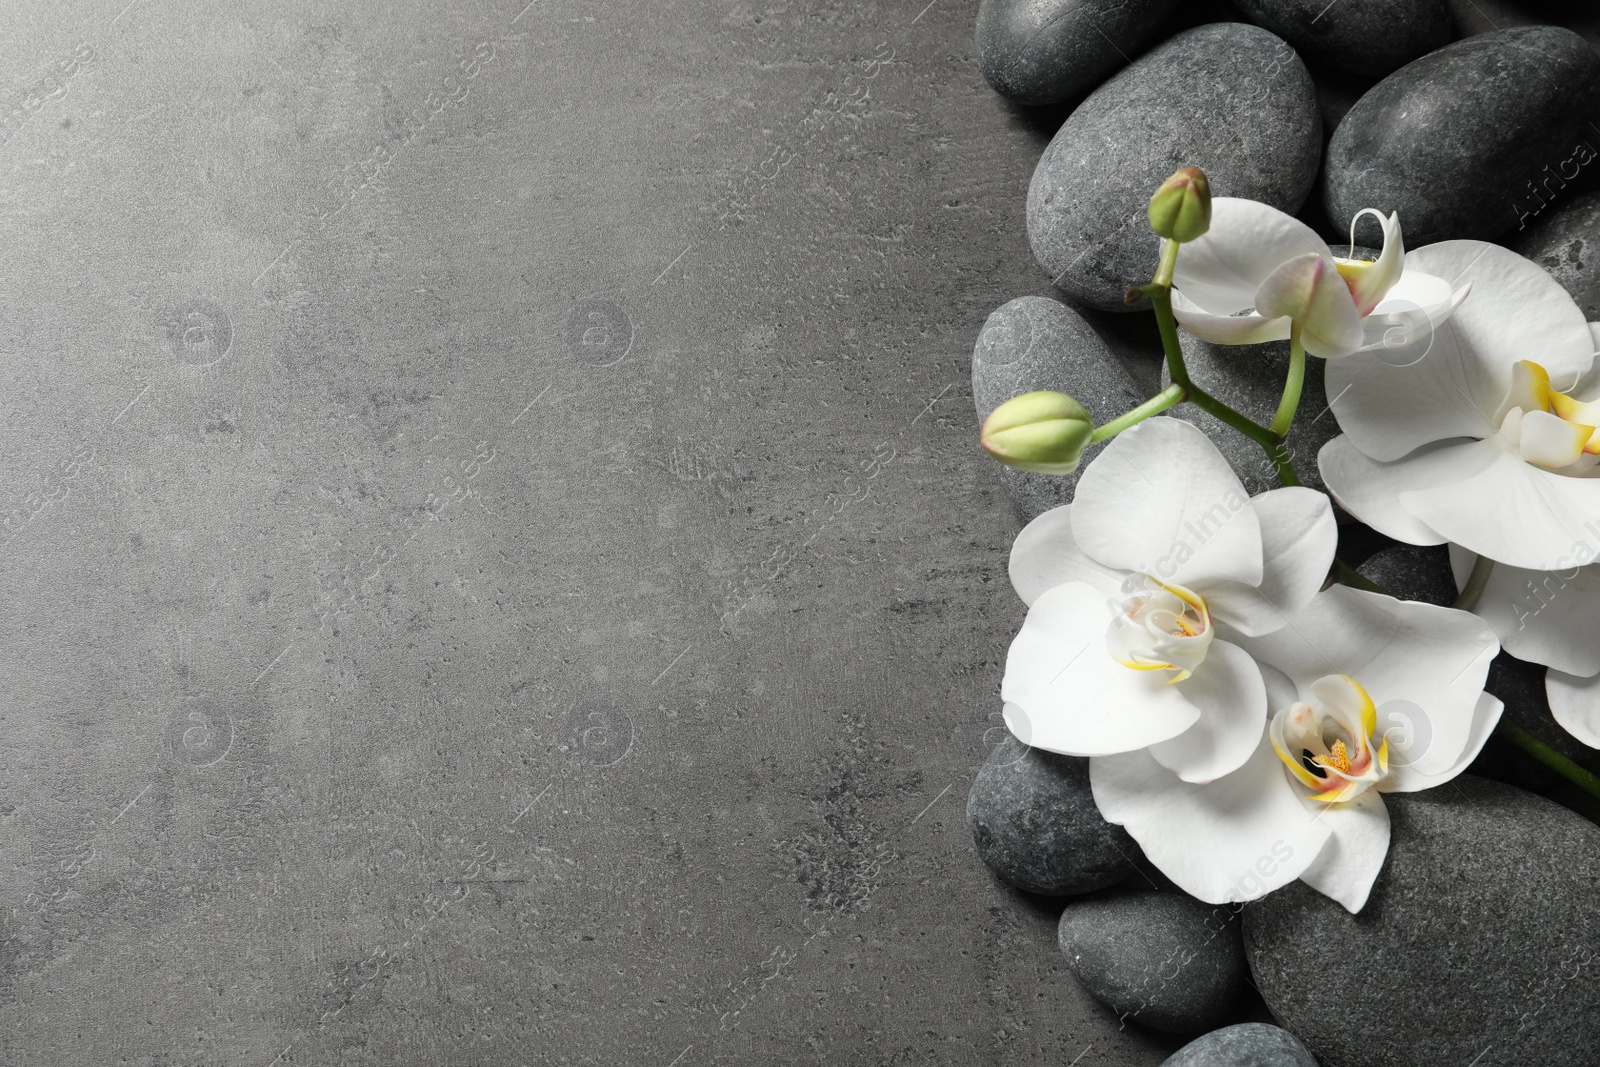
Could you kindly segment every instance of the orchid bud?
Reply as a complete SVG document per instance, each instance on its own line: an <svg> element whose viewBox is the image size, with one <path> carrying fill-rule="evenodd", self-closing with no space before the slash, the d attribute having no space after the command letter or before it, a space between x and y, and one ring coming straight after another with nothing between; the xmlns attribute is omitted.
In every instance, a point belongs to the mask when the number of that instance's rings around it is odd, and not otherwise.
<svg viewBox="0 0 1600 1067"><path fill-rule="evenodd" d="M1160 186L1151 199L1148 208L1148 217L1152 228L1157 235L1181 243L1195 240L1207 232L1210 225L1212 208L1208 182L1203 172L1197 167L1189 166L1178 170Z"/></svg>
<svg viewBox="0 0 1600 1067"><path fill-rule="evenodd" d="M1076 470L1094 429L1092 416L1078 401L1062 393L1050 391L1035 391L1015 397L996 408L985 421L980 433L980 445L998 462L1015 469L1063 476Z"/></svg>

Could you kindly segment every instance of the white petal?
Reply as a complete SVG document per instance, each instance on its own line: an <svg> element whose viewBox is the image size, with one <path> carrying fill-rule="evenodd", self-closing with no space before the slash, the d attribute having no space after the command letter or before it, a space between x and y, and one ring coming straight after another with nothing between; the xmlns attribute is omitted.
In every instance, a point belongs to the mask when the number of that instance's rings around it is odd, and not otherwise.
<svg viewBox="0 0 1600 1067"><path fill-rule="evenodd" d="M1207 603L1214 617L1245 634L1260 635L1283 626L1286 617L1304 606L1324 584L1335 553L1338 527L1327 495L1301 486L1268 491L1251 499L1261 525L1264 561L1263 578L1259 587L1229 582L1208 584L1206 591Z"/></svg>
<svg viewBox="0 0 1600 1067"><path fill-rule="evenodd" d="M1478 241L1444 241L1407 252L1407 270L1416 269L1442 278L1454 288L1473 284L1474 292L1450 321L1470 336L1473 351L1491 355L1508 369L1516 359L1533 358L1546 368L1558 389L1570 388L1590 369L1595 349L1584 315L1567 291L1537 264L1501 246Z"/></svg>
<svg viewBox="0 0 1600 1067"><path fill-rule="evenodd" d="M1116 595L1123 576L1100 565L1085 554L1074 539L1071 526L1071 505L1065 505L1043 513L1027 524L1016 539L1010 554L1009 573L1013 587L1023 602L1030 605L1048 588L1071 581L1085 582L1100 590L1108 597Z"/></svg>
<svg viewBox="0 0 1600 1067"><path fill-rule="evenodd" d="M1287 339L1290 333L1290 320L1282 317L1268 318L1255 313L1227 315L1211 314L1185 298L1182 293L1174 290L1172 294L1174 316L1187 331L1200 339L1217 344L1240 345Z"/></svg>
<svg viewBox="0 0 1600 1067"><path fill-rule="evenodd" d="M1257 201L1222 197L1213 198L1211 224L1207 233L1181 247L1174 272L1174 285L1193 305L1223 317L1252 307L1259 285L1283 262L1311 251L1332 263L1332 254L1325 242L1307 225L1283 212Z"/></svg>
<svg viewBox="0 0 1600 1067"><path fill-rule="evenodd" d="M1260 671L1251 657L1239 647L1222 640L1212 640L1204 662L1194 674L1179 685L1184 695L1202 710L1199 720L1183 734L1150 747L1153 758L1186 781L1202 783L1217 779L1239 768L1258 746L1267 713L1266 692Z"/></svg>
<svg viewBox="0 0 1600 1067"><path fill-rule="evenodd" d="M1554 571L1533 571L1496 562L1474 612L1493 627L1505 650L1519 659L1581 676L1600 673L1600 581L1600 566L1566 566ZM1456 544L1450 545L1450 558L1458 590L1463 589L1478 556ZM1573 547L1580 556L1585 546L1576 543Z"/></svg>
<svg viewBox="0 0 1600 1067"><path fill-rule="evenodd" d="M1078 544L1091 559L1116 570L1145 572L1163 581L1193 588L1210 581L1231 580L1257 586L1263 577L1261 527L1244 488L1225 459L1201 430L1181 419L1153 418L1117 435L1083 473L1077 487L1070 520Z"/></svg>
<svg viewBox="0 0 1600 1067"><path fill-rule="evenodd" d="M1475 713L1489 665L1500 647L1488 625L1469 613L1334 585L1317 595L1286 627L1266 636L1238 640L1250 654L1286 673L1305 697L1314 682L1330 674L1348 675L1365 688L1379 710L1380 730L1387 730L1386 717L1401 714L1414 721L1414 733L1407 737L1390 736L1391 776L1398 765L1414 766L1422 773L1438 773L1453 765L1469 743Z"/></svg>
<svg viewBox="0 0 1600 1067"><path fill-rule="evenodd" d="M1547 367L1557 388L1573 386L1592 364L1594 345L1582 313L1562 287L1535 264L1501 247L1474 241L1450 241L1408 252L1407 275L1414 269L1436 276L1454 290L1476 283L1473 293L1443 325L1408 345L1365 352L1329 366L1325 384L1341 428L1361 451L1376 459L1393 460L1426 443L1461 436L1486 437L1495 431L1494 416L1510 385L1511 364L1528 357ZM1437 292L1415 301L1418 306L1438 299Z"/></svg>
<svg viewBox="0 0 1600 1067"><path fill-rule="evenodd" d="M1553 670L1547 673L1547 695L1553 716L1558 724L1579 741L1592 748L1600 748L1600 676L1580 677Z"/></svg>
<svg viewBox="0 0 1600 1067"><path fill-rule="evenodd" d="M1300 877L1316 858L1332 831L1305 811L1283 765L1263 738L1241 769L1205 785L1182 782L1145 751L1098 758L1090 762L1091 784L1099 811L1108 821L1123 825L1155 866L1187 893L1212 904L1256 899Z"/></svg>
<svg viewBox="0 0 1600 1067"><path fill-rule="evenodd" d="M1362 351L1383 350L1383 362L1392 367L1402 367L1423 359L1431 348L1433 331L1450 318L1472 291L1470 285L1452 289L1444 279L1417 271L1407 271L1401 280L1362 322L1364 337Z"/></svg>
<svg viewBox="0 0 1600 1067"><path fill-rule="evenodd" d="M1010 647L1001 695L1017 712L1007 711L1007 724L1020 739L1026 732L1029 745L1064 754L1095 755L1140 749L1184 732L1200 717L1200 710L1187 699L1165 671L1138 671L1120 665L1107 652L1105 637L1110 615L1104 594L1085 583L1071 582L1048 589L1036 599L1022 628Z"/></svg>
<svg viewBox="0 0 1600 1067"><path fill-rule="evenodd" d="M1305 253L1283 263L1267 277L1257 291L1255 305L1260 314L1269 317L1287 317L1301 326L1304 346L1308 353L1325 358L1341 357L1356 351L1364 343L1363 329L1348 287L1332 262L1317 253Z"/></svg>
<svg viewBox="0 0 1600 1067"><path fill-rule="evenodd" d="M1477 442L1451 441L1428 446L1402 459L1390 462L1376 461L1357 449L1347 435L1338 436L1323 446L1318 455L1319 471L1331 495L1346 511L1383 534L1411 544L1424 545L1440 544L1446 540L1402 503L1402 494L1413 489L1455 484L1465 480L1490 462L1492 458L1471 449Z"/></svg>
<svg viewBox="0 0 1600 1067"><path fill-rule="evenodd" d="M1369 207L1357 213L1350 226L1350 244L1354 246L1356 224L1363 215L1371 214L1378 219L1383 231L1383 245L1378 259L1369 266L1356 267L1353 271L1355 276L1348 286L1361 316L1368 315L1398 283L1403 276L1405 252L1401 227L1397 213L1392 212L1387 216Z"/></svg>
<svg viewBox="0 0 1600 1067"><path fill-rule="evenodd" d="M1433 771L1425 771L1395 756L1402 747L1400 743L1415 726L1401 721L1398 706L1391 703L1379 712L1379 732L1389 739L1391 753L1390 772L1376 787L1382 792L1414 792L1444 784L1465 771L1477 757L1498 723L1504 710L1503 701L1487 692L1481 694L1474 709L1470 728L1461 752L1450 765Z"/></svg>
<svg viewBox="0 0 1600 1067"><path fill-rule="evenodd" d="M1303 882L1341 904L1354 915L1363 908L1386 858L1390 839L1390 820L1380 795L1369 791L1345 803L1321 806L1320 820L1331 830L1331 836L1313 864L1300 876Z"/></svg>
<svg viewBox="0 0 1600 1067"><path fill-rule="evenodd" d="M1587 563L1596 558L1595 527L1600 514L1600 478L1563 476L1531 465L1498 437L1449 450L1465 454L1461 462L1423 486L1399 492L1400 506L1442 537L1495 560L1530 569L1541 570ZM1576 543L1586 544L1585 555L1573 559L1572 548ZM1467 477L1459 477L1463 470L1473 470Z"/></svg>

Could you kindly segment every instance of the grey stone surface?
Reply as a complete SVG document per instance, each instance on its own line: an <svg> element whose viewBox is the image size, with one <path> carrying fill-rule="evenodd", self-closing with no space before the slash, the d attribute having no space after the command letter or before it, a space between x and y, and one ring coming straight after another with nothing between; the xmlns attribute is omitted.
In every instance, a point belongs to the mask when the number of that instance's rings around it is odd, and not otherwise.
<svg viewBox="0 0 1600 1067"><path fill-rule="evenodd" d="M1263 425L1269 425L1281 399L1289 362L1288 341L1239 346L1213 345L1180 330L1180 342L1191 381L1236 410ZM1315 457L1322 445L1340 432L1328 404L1324 386L1325 360L1307 356L1299 410L1286 444L1302 484L1319 490L1322 486ZM1252 495L1280 487L1275 468L1260 444L1194 405L1186 403L1169 410L1168 416L1185 419L1202 428L1225 456ZM1171 380L1162 366L1162 386Z"/></svg>
<svg viewBox="0 0 1600 1067"><path fill-rule="evenodd" d="M1600 137L1588 123L1600 109L1600 58L1581 36L1560 27L1519 27L1460 40L1391 73L1352 108L1329 143L1324 171L1324 204L1334 227L1343 228L1363 207L1398 212L1411 248L1446 239L1495 239L1556 200L1577 195L1600 172Z"/></svg>
<svg viewBox="0 0 1600 1067"><path fill-rule="evenodd" d="M971 343L986 314L1012 295L1046 291L1025 241L1022 194L1045 140L981 83L971 51L975 5L675 3L599 5L568 0L320 0L316 4L22 0L4 7L0 220L0 531L6 596L0 631L0 1062L10 1067L486 1067L827 1062L1061 1066L1154 1067L1172 1042L1117 1025L1073 981L1053 941L1057 916L1019 905L974 855L962 804L985 755L1006 648L1023 616L1004 570L1017 523L981 451L967 389Z"/></svg>
<svg viewBox="0 0 1600 1067"><path fill-rule="evenodd" d="M1222 1023L1246 986L1247 973L1237 912L1227 906L1210 906L1182 894L1118 890L1070 902L1060 918L1059 944L1071 970L1088 991L1120 1017L1164 1032L1195 1033Z"/></svg>
<svg viewBox="0 0 1600 1067"><path fill-rule="evenodd" d="M1031 295L1008 301L989 316L978 336L972 356L972 394L979 424L1002 402L1027 392L1046 389L1067 393L1084 405L1099 423L1110 420L1147 399L1118 358L1080 313L1056 300ZM1098 442L1087 449L1078 471L1068 475L1052 476L991 464L1003 481L1023 522L1070 501L1082 469L1106 446Z"/></svg>
<svg viewBox="0 0 1600 1067"><path fill-rule="evenodd" d="M1208 173L1212 195L1254 198L1291 212L1299 210L1314 182L1321 153L1320 117L1312 79L1291 47L1263 29L1239 23L1214 23L1183 32L1153 49L1091 94L1061 127L1040 160L1027 194L1028 235L1036 258L1057 285L1075 299L1107 311L1128 310L1122 301L1128 287L1148 282L1156 266L1159 242L1150 232L1145 210L1152 192L1179 167L1196 164Z"/></svg>
<svg viewBox="0 0 1600 1067"><path fill-rule="evenodd" d="M1459 594L1450 570L1447 546L1417 546L1406 544L1395 544L1380 550L1359 565L1357 571L1400 599L1421 601L1442 606L1451 606Z"/></svg>
<svg viewBox="0 0 1600 1067"><path fill-rule="evenodd" d="M1369 77L1380 77L1450 42L1453 23L1444 0L1341 0L1331 4L1326 0L1233 0L1245 17L1285 39L1309 62L1323 64Z"/></svg>
<svg viewBox="0 0 1600 1067"><path fill-rule="evenodd" d="M1434 1067L1446 1063L1492 1063L1500 1067L1582 1067L1593 1062L1600 1040L1600 896L1594 891L1600 862L1600 828L1561 807L1510 786L1462 775L1453 785L1420 793L1385 795L1393 829L1389 855L1366 907L1357 916L1298 881L1244 909L1245 944L1255 982L1276 1018L1306 1044L1324 1067L1364 1067L1377 1059L1390 1067Z"/></svg>
<svg viewBox="0 0 1600 1067"><path fill-rule="evenodd" d="M1579 197L1568 203L1557 203L1520 226L1505 240L1508 247L1542 266L1569 292L1590 321L1600 320L1600 193L1590 193Z"/></svg>
<svg viewBox="0 0 1600 1067"><path fill-rule="evenodd" d="M983 0L977 15L976 44L978 63L985 78L997 92L1022 104L1039 105L1063 102L1093 88L1128 61L1160 27L1163 19L1177 6L1177 0Z"/></svg>
<svg viewBox="0 0 1600 1067"><path fill-rule="evenodd" d="M1318 1067L1316 1060L1298 1039L1279 1027L1262 1023L1242 1023L1220 1029L1195 1040L1164 1062L1160 1067Z"/></svg>
<svg viewBox="0 0 1600 1067"><path fill-rule="evenodd" d="M1088 760L1034 749L1009 736L995 747L974 781L967 809L969 827L980 858L1001 878L1024 891L1051 896L1067 896L1108 888L1135 874L1143 853L1124 829L1104 821L1096 807L1088 780Z"/></svg>
<svg viewBox="0 0 1600 1067"><path fill-rule="evenodd" d="M1600 775L1600 750L1589 748L1556 723L1549 709L1545 683L1546 667L1524 662L1502 651L1492 663L1484 689L1504 701L1503 719L1515 723L1546 745L1595 775ZM1470 769L1473 774L1525 788L1585 814L1593 821L1600 822L1600 802L1572 786L1566 779L1499 733L1492 735Z"/></svg>

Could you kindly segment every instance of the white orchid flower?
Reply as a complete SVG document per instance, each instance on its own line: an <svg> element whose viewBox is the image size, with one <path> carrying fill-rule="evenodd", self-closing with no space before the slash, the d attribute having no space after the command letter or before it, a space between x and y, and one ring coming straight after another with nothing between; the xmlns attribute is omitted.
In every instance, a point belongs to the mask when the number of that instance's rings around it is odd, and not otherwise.
<svg viewBox="0 0 1600 1067"><path fill-rule="evenodd" d="M1210 230L1181 248L1174 273L1173 312L1178 321L1194 336L1219 344L1240 345L1287 339L1292 321L1300 323L1304 348L1309 354L1330 359L1393 344L1397 338L1424 336L1451 315L1467 294L1467 289L1454 290L1443 278L1416 270L1406 257L1398 217L1366 209L1352 221L1352 246L1355 222L1370 212L1382 223L1385 244L1376 262L1336 258L1321 237L1301 221L1264 203L1236 198L1215 198Z"/></svg>
<svg viewBox="0 0 1600 1067"><path fill-rule="evenodd" d="M1332 563L1337 531L1327 496L1305 488L1279 489L1251 498L1209 438L1188 422L1159 416L1123 432L1082 472L1073 504L1040 515L1019 534L1009 563L1013 586L1031 609L1010 650L1002 690L1007 725L1021 741L1053 752L1092 756L1149 749L1151 759L1186 782L1208 782L1241 767L1258 745L1266 719L1266 690L1252 655L1218 632L1269 634L1316 595Z"/></svg>
<svg viewBox="0 0 1600 1067"><path fill-rule="evenodd" d="M1237 638L1239 646L1259 663L1275 714L1242 767L1210 783L1185 782L1155 758L1152 750L1097 757L1090 761L1091 785L1102 816L1125 827L1155 865L1185 891L1210 904L1253 900L1298 878L1355 913L1362 909L1388 852L1389 818L1380 794L1425 789L1452 779L1472 762L1500 718L1502 703L1482 689L1498 644L1486 623L1465 612L1332 585L1270 635Z"/></svg>
<svg viewBox="0 0 1600 1067"><path fill-rule="evenodd" d="M1457 280L1476 279L1473 298L1427 340L1383 353L1361 353L1328 365L1326 387L1343 434L1323 447L1318 462L1324 481L1339 503L1365 523L1399 540L1424 545L1453 542L1499 563L1540 572L1590 564L1600 553L1595 525L1600 516L1600 404L1576 398L1595 395L1595 336L1573 299L1538 265L1501 247L1475 241L1451 241L1421 248L1410 255L1424 270Z"/></svg>
<svg viewBox="0 0 1600 1067"><path fill-rule="evenodd" d="M1570 734L1587 746L1600 749L1600 639L1600 564L1565 566L1549 571L1535 571L1496 564L1474 609L1496 632L1505 650L1518 659L1547 666L1546 691L1553 718ZM1457 544L1450 545L1450 556L1458 587L1464 588L1477 557ZM1600 537L1600 515L1593 527Z"/></svg>

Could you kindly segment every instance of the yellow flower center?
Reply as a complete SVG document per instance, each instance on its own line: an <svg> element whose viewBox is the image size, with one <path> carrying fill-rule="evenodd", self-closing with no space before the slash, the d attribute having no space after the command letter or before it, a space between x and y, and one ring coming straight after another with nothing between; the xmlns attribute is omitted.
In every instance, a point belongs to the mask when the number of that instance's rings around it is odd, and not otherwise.
<svg viewBox="0 0 1600 1067"><path fill-rule="evenodd" d="M1513 365L1513 381L1507 397L1496 416L1501 436L1519 451L1528 462L1549 470L1578 473L1600 463L1600 400L1584 402L1552 389L1547 369L1534 361L1523 360Z"/></svg>
<svg viewBox="0 0 1600 1067"><path fill-rule="evenodd" d="M1209 610L1203 597L1186 587L1165 583L1147 574L1135 573L1126 579L1121 590L1122 596L1110 602L1113 618L1107 633L1107 647L1113 658L1130 669L1147 671L1166 670L1175 672L1169 683L1176 683L1188 678L1204 659L1214 635Z"/></svg>
<svg viewBox="0 0 1600 1067"><path fill-rule="evenodd" d="M1376 707L1364 688L1348 675L1328 675L1310 685L1312 703L1299 702L1275 715L1268 729L1273 748L1293 778L1306 788L1311 800L1322 803L1340 803L1355 799L1381 780L1388 772L1388 740L1378 738Z"/></svg>

